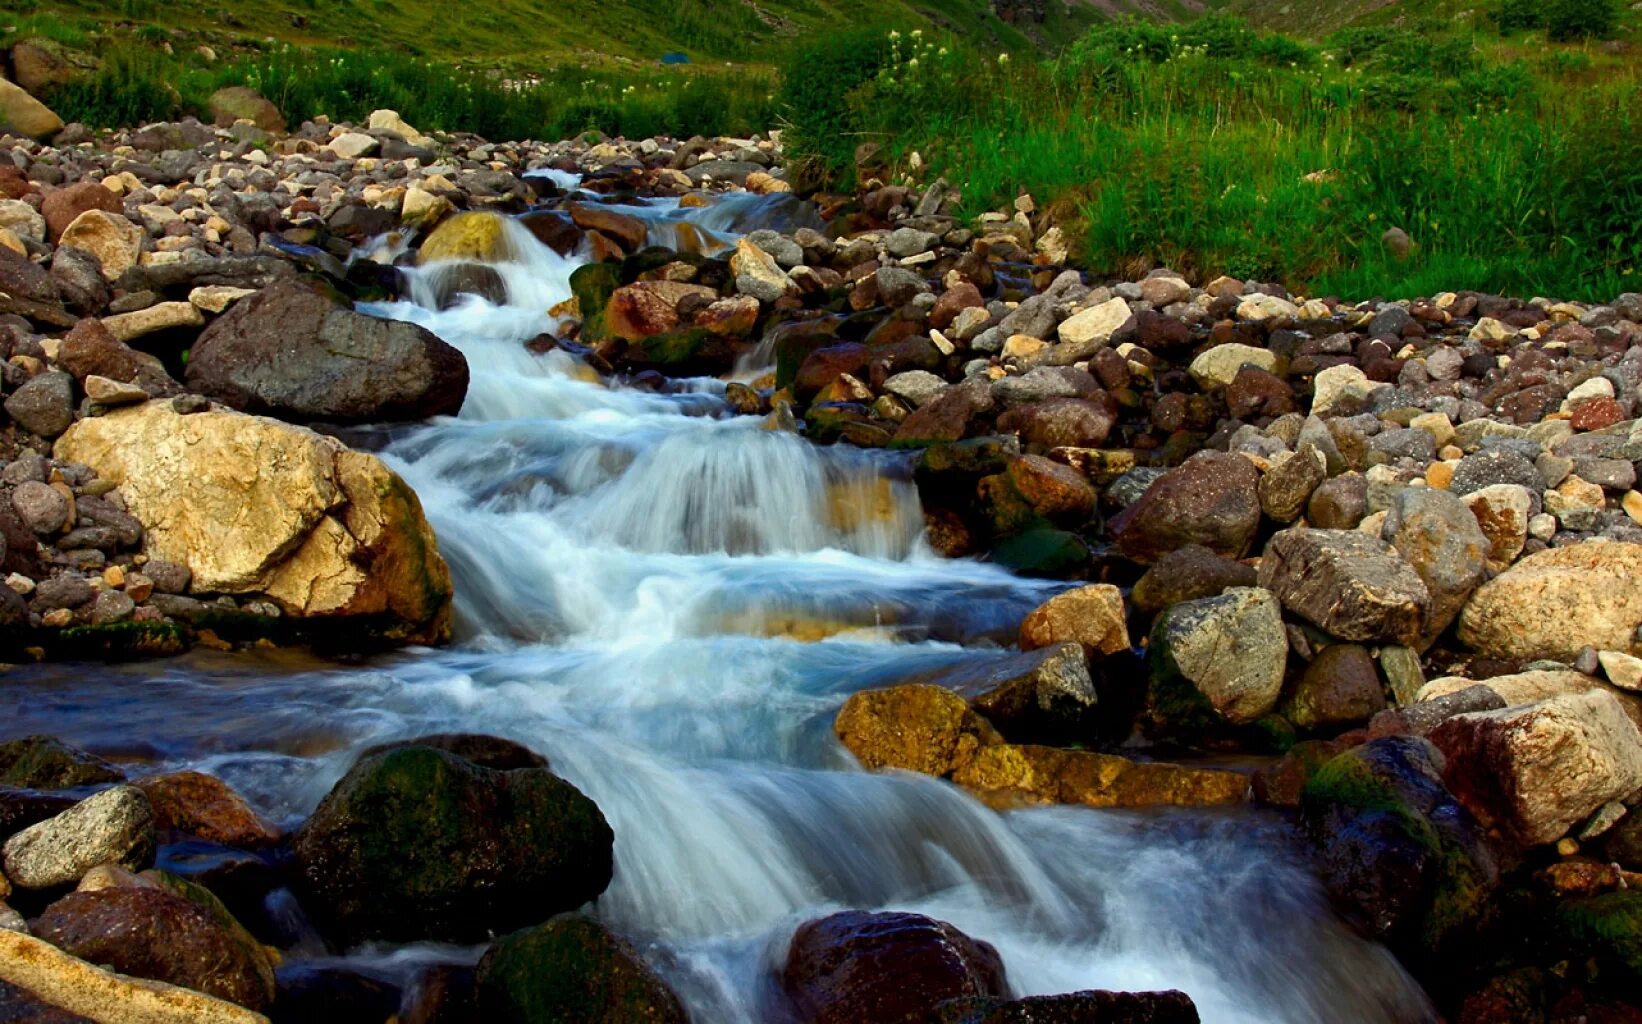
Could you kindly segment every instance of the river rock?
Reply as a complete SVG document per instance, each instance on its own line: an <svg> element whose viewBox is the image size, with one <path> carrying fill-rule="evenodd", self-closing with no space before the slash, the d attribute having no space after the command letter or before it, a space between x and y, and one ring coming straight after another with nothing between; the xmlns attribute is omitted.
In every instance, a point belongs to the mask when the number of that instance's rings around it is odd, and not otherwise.
<svg viewBox="0 0 1642 1024"><path fill-rule="evenodd" d="M1076 643L1063 642L994 660L964 663L924 678L969 699L972 707L1010 740L1079 737L1097 700L1082 646Z"/></svg>
<svg viewBox="0 0 1642 1024"><path fill-rule="evenodd" d="M424 265L440 261L491 263L502 262L514 257L515 253L509 238L506 219L494 211L471 211L457 214L446 219L425 239L418 252L418 263Z"/></svg>
<svg viewBox="0 0 1642 1024"><path fill-rule="evenodd" d="M681 302L694 297L704 305L717 300L717 291L703 286L671 281L641 281L618 288L612 295L605 311L610 334L628 341L638 341L678 329L681 323L678 310Z"/></svg>
<svg viewBox="0 0 1642 1024"><path fill-rule="evenodd" d="M1200 1018L1194 1002L1183 992L1171 990L1151 992L1084 991L1011 1000L976 997L952 1000L940 1006L934 1024L1105 1024L1199 1024Z"/></svg>
<svg viewBox="0 0 1642 1024"><path fill-rule="evenodd" d="M546 923L509 934L492 945L479 963L477 975L479 1010L484 1020L508 1024L548 1024L573 1021L594 1024L684 1024L689 1019L678 998L631 944L592 919L576 915L562 915Z"/></svg>
<svg viewBox="0 0 1642 1024"><path fill-rule="evenodd" d="M118 281L128 270L137 265L142 249L145 236L142 228L118 213L97 209L89 209L79 215L59 233L58 244L77 248L91 253L97 257L106 280L110 282Z"/></svg>
<svg viewBox="0 0 1642 1024"><path fill-rule="evenodd" d="M1102 808L1135 808L1169 806L1204 806L1243 802L1248 789L1248 778L1238 772L1196 768L1160 762L1135 761L1115 755L1043 746L1007 744L986 747L952 776L954 780L994 808L1005 809L1026 805L1071 804Z"/></svg>
<svg viewBox="0 0 1642 1024"><path fill-rule="evenodd" d="M237 793L219 778L194 771L179 771L141 778L133 784L149 798L158 830L231 847L254 848L276 844L281 838L280 830L261 816Z"/></svg>
<svg viewBox="0 0 1642 1024"><path fill-rule="evenodd" d="M1447 757L1445 780L1456 796L1482 823L1501 829L1525 846L1553 842L1608 801L1624 798L1642 787L1642 735L1611 693L1595 690L1582 694L1557 697L1538 703L1459 715L1446 720L1431 733L1431 740Z"/></svg>
<svg viewBox="0 0 1642 1024"><path fill-rule="evenodd" d="M989 383L981 376L947 388L918 408L901 423L894 436L895 445L911 447L962 440L973 432L973 425L980 415L990 411L994 404Z"/></svg>
<svg viewBox="0 0 1642 1024"><path fill-rule="evenodd" d="M187 372L188 387L240 410L302 421L375 422L457 414L468 388L468 365L461 353L418 325L372 317L352 310L340 296L314 281L286 280L265 289L256 297L241 301L202 332L191 352Z"/></svg>
<svg viewBox="0 0 1642 1024"><path fill-rule="evenodd" d="M98 1024L268 1024L267 1017L236 1004L184 988L149 980L126 977L95 966L63 952L45 940L0 928L0 983L12 985L65 1014L61 1017L39 1017L40 1024L74 1024L87 1020Z"/></svg>
<svg viewBox="0 0 1642 1024"><path fill-rule="evenodd" d="M1430 600L1424 582L1388 543L1357 531L1294 528L1277 533L1268 544L1259 568L1260 585L1276 594L1286 609L1340 639L1362 641L1396 641L1412 646L1418 644Z"/></svg>
<svg viewBox="0 0 1642 1024"><path fill-rule="evenodd" d="M1083 475L1070 467L1038 455L1025 455L1011 459L1004 473L983 478L977 487L982 500L987 504L997 533L1008 534L1048 523L1075 527L1088 520L1094 511L1097 498L1096 492Z"/></svg>
<svg viewBox="0 0 1642 1024"><path fill-rule="evenodd" d="M190 900L157 887L110 887L72 893L50 905L33 924L33 933L75 957L109 966L123 974L160 981L221 998L257 1011L268 1006L274 998L273 974L264 957L243 938Z"/></svg>
<svg viewBox="0 0 1642 1024"><path fill-rule="evenodd" d="M92 466L101 477L118 485L130 511L146 527L145 550L152 559L186 564L196 593L266 594L289 615L316 620L347 620L391 640L425 643L449 639L451 618L449 574L415 493L374 456L351 451L338 442L299 427L219 409L182 416L166 401L151 401L78 422L57 444L57 458Z"/></svg>
<svg viewBox="0 0 1642 1024"><path fill-rule="evenodd" d="M1270 469L1260 478L1257 492L1261 508L1266 516L1279 523L1292 523L1305 512L1307 504L1316 490L1327 478L1326 456L1312 445L1303 445L1295 454L1281 461L1274 461Z"/></svg>
<svg viewBox="0 0 1642 1024"><path fill-rule="evenodd" d="M1247 724L1271 712L1281 693L1288 648L1279 602L1264 588L1231 588L1221 595L1177 603L1162 614L1151 634L1152 681L1148 695L1148 711L1156 723L1163 726L1217 723Z"/></svg>
<svg viewBox="0 0 1642 1024"><path fill-rule="evenodd" d="M1399 491L1393 499L1381 533L1424 581L1429 598L1420 640L1427 647L1453 622L1469 597L1487 575L1486 563L1492 547L1471 509L1453 494L1433 488L1407 488Z"/></svg>
<svg viewBox="0 0 1642 1024"><path fill-rule="evenodd" d="M83 382L90 377L95 376L138 386L151 397L169 397L180 392L181 388L170 376L158 358L132 348L114 336L99 319L87 318L78 322L62 339L57 358L57 364Z"/></svg>
<svg viewBox="0 0 1642 1024"><path fill-rule="evenodd" d="M373 136L362 132L344 132L331 139L326 148L337 157L346 160L354 160L371 155L379 149L380 141Z"/></svg>
<svg viewBox="0 0 1642 1024"><path fill-rule="evenodd" d="M1131 646L1127 628L1123 596L1118 588L1109 584L1098 584L1077 588L1054 596L1034 610L1021 624L1018 646L1025 652L1070 641L1081 645L1088 651L1108 655L1128 650Z"/></svg>
<svg viewBox="0 0 1642 1024"><path fill-rule="evenodd" d="M544 768L494 769L433 747L406 746L362 757L331 791L294 837L293 845L307 908L347 943L373 938L400 941L432 940L471 942L581 906L608 887L612 870L612 832L598 808L577 789Z"/></svg>
<svg viewBox="0 0 1642 1024"><path fill-rule="evenodd" d="M1120 298L1114 298L1105 302L1080 311L1060 323L1058 327L1059 346L1054 349L1056 364L1067 365L1087 358L1098 348L1106 344L1131 318L1131 312L1126 301Z"/></svg>
<svg viewBox="0 0 1642 1024"><path fill-rule="evenodd" d="M649 230L643 221L604 206L586 203L569 203L566 209L573 222L585 231L596 231L605 236L616 241L629 252L635 252L644 247Z"/></svg>
<svg viewBox="0 0 1642 1024"><path fill-rule="evenodd" d="M11 493L11 506L27 527L37 534L50 535L62 531L70 512L69 501L63 494L49 485L35 481L27 481L16 486Z"/></svg>
<svg viewBox="0 0 1642 1024"><path fill-rule="evenodd" d="M1257 585L1257 574L1254 568L1218 554L1201 545L1190 544L1167 553L1150 567L1135 584L1131 592L1131 599L1137 608L1149 613L1157 613L1179 602L1220 595L1229 587L1252 587Z"/></svg>
<svg viewBox="0 0 1642 1024"><path fill-rule="evenodd" d="M33 377L19 387L5 399L4 408L18 426L43 438L54 438L66 431L73 422L74 412L73 378L69 374L58 371L49 371Z"/></svg>
<svg viewBox="0 0 1642 1024"><path fill-rule="evenodd" d="M800 925L793 937L779 978L799 1024L924 1024L939 1004L951 999L976 996L999 997L1009 994L1002 960L992 946L969 937L950 924L912 913L846 911Z"/></svg>
<svg viewBox="0 0 1642 1024"><path fill-rule="evenodd" d="M1425 683L1418 691L1417 701L1424 702L1444 697L1472 687L1483 687L1499 696L1504 707L1536 703L1562 696L1579 695L1599 690L1609 693L1615 697L1630 718L1642 728L1642 698L1612 686L1590 675L1571 669L1535 669L1477 680L1455 676L1438 677Z"/></svg>
<svg viewBox="0 0 1642 1024"><path fill-rule="evenodd" d="M1294 690L1284 703L1282 714L1299 729L1310 731L1337 729L1366 722L1386 707L1384 689L1373 658L1364 647L1354 644L1329 644L1310 662Z"/></svg>
<svg viewBox="0 0 1642 1024"><path fill-rule="evenodd" d="M1496 484L1473 491L1462 499L1474 517L1489 545L1486 561L1489 569L1496 573L1505 571L1524 550L1528 534L1528 523L1532 513L1532 495L1526 487L1514 484Z"/></svg>
<svg viewBox="0 0 1642 1024"><path fill-rule="evenodd" d="M840 741L867 770L898 769L946 777L967 764L982 747L1002 742L1002 738L987 720L976 713L964 698L941 686L912 682L884 689L858 692L849 697L835 719L834 730Z"/></svg>
<svg viewBox="0 0 1642 1024"><path fill-rule="evenodd" d="M100 864L115 863L135 869L147 867L155 848L152 810L146 797L136 788L124 784L89 797L59 815L25 828L7 840L0 854L6 876L21 889L43 889L75 882L87 871Z"/></svg>
<svg viewBox="0 0 1642 1024"><path fill-rule="evenodd" d="M53 242L58 241L66 229L86 212L96 210L123 216L123 203L111 190L96 182L80 181L47 193L41 204L41 211L46 221L49 236Z"/></svg>
<svg viewBox="0 0 1642 1024"><path fill-rule="evenodd" d="M36 735L0 743L0 785L25 789L51 790L96 785L124 781L125 777L120 770L100 758L62 743L53 737Z"/></svg>
<svg viewBox="0 0 1642 1024"><path fill-rule="evenodd" d="M63 120L49 108L19 86L0 76L0 127L8 127L21 135L37 139L44 139L54 135L63 128Z"/></svg>
<svg viewBox="0 0 1642 1024"><path fill-rule="evenodd" d="M1533 553L1478 589L1461 612L1458 639L1479 652L1493 657L1522 659L1551 658L1572 661L1584 647L1641 654L1636 632L1642 618L1642 545L1627 543L1582 543Z"/></svg>
<svg viewBox="0 0 1642 1024"><path fill-rule="evenodd" d="M772 303L787 295L798 293L798 287L769 254L744 238L738 241L731 262L731 270L734 275L737 290L762 302Z"/></svg>
<svg viewBox="0 0 1642 1024"><path fill-rule="evenodd" d="M123 343L164 331L183 329L200 326L204 323L204 317L198 308L191 303L183 301L158 303L132 312L102 317L102 324L114 338Z"/></svg>
<svg viewBox="0 0 1642 1024"><path fill-rule="evenodd" d="M1189 372L1203 388L1224 387L1230 385L1244 366L1254 366L1269 373L1277 367L1277 354L1270 350L1237 343L1229 343L1209 348L1190 363Z"/></svg>
<svg viewBox="0 0 1642 1024"><path fill-rule="evenodd" d="M1424 964L1441 955L1478 915L1498 877L1498 865L1475 820L1442 784L1443 756L1429 741L1409 735L1374 739L1328 760L1305 785L1301 799L1301 824L1317 855L1319 872L1329 893L1365 931L1385 942L1406 959Z"/></svg>
<svg viewBox="0 0 1642 1024"><path fill-rule="evenodd" d="M278 107L253 89L243 86L230 86L215 91L208 99L208 110L217 125L221 127L229 127L239 120L247 120L266 132L283 133L286 127L285 120Z"/></svg>
<svg viewBox="0 0 1642 1024"><path fill-rule="evenodd" d="M1153 482L1137 500L1111 521L1108 529L1121 553L1140 564L1151 564L1170 551L1189 544L1199 544L1221 554L1237 558L1245 555L1259 526L1261 511L1258 495L1259 475L1251 461L1240 455L1208 451L1197 454Z"/></svg>

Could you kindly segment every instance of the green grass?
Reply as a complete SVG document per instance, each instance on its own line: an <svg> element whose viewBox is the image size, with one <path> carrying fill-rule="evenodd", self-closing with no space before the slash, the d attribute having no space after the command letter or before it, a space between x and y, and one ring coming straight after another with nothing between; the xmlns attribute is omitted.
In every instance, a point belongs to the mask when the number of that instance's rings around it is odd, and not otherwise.
<svg viewBox="0 0 1642 1024"><path fill-rule="evenodd" d="M1599 300L1642 287L1642 82L1632 64L1588 50L1537 50L1534 62L1518 58L1493 35L1428 38L1390 27L1343 35L1327 48L1254 33L1225 18L1176 27L1120 24L1093 31L1057 61L1005 63L932 40L918 42L915 68L905 47L851 92L841 130L792 134L798 144L825 133L831 139L877 139L905 160L912 152L963 190L970 212L1003 207L1029 191L1073 233L1081 259L1097 272L1133 275L1164 264L1204 279L1223 273L1284 283L1312 294L1403 296L1463 288ZM1405 263L1386 256L1379 237L1391 225L1408 230L1418 247ZM846 171L843 143L810 146L804 155Z"/></svg>

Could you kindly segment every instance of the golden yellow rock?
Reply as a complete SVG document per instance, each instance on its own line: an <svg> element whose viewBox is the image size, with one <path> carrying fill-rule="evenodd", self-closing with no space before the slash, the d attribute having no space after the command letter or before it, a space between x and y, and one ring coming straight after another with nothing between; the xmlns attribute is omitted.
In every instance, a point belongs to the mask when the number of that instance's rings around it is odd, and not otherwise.
<svg viewBox="0 0 1642 1024"><path fill-rule="evenodd" d="M418 256L419 265L444 260L487 263L501 262L511 259L515 255L507 237L506 220L499 214L488 211L471 211L452 216L442 222L424 241Z"/></svg>
<svg viewBox="0 0 1642 1024"><path fill-rule="evenodd" d="M1056 595L1028 615L1020 627L1019 644L1022 650L1033 650L1064 642L1080 643L1086 650L1109 655L1128 650L1131 645L1126 623L1122 593L1117 587L1107 584L1096 584L1075 589Z"/></svg>
<svg viewBox="0 0 1642 1024"><path fill-rule="evenodd" d="M1137 762L1119 756L1031 745L990 745L978 751L972 759L955 772L952 779L992 806L1001 808L1034 804L1080 804L1101 808L1168 806L1199 806L1242 802L1248 790L1248 777L1233 771L1194 768L1161 762Z"/></svg>
<svg viewBox="0 0 1642 1024"><path fill-rule="evenodd" d="M104 278L111 282L118 280L126 271L137 265L142 252L144 234L143 229L121 215L98 209L91 209L83 212L64 229L58 245L70 246L91 252L99 258Z"/></svg>
<svg viewBox="0 0 1642 1024"><path fill-rule="evenodd" d="M833 727L840 740L869 771L893 768L944 777L965 767L982 748L1003 742L996 730L958 695L942 687L924 684L907 684L882 690L864 691L851 696L837 716Z"/></svg>
<svg viewBox="0 0 1642 1024"><path fill-rule="evenodd" d="M415 493L375 456L351 451L336 440L272 419L249 416L221 408L183 416L166 401L151 401L78 422L57 442L56 457L92 466L100 477L117 483L131 511L145 526L145 551L150 557L187 564L193 572L193 588L200 593L267 594L289 615L300 618L364 618L389 638L412 642L443 642L451 632L451 579Z"/></svg>
<svg viewBox="0 0 1642 1024"><path fill-rule="evenodd" d="M1450 489L1457 463L1448 461L1436 461L1427 467L1425 478L1428 484L1434 488L1445 490Z"/></svg>
<svg viewBox="0 0 1642 1024"><path fill-rule="evenodd" d="M710 200L706 195L700 192L689 192L680 197L678 205L682 208L704 208L710 205Z"/></svg>
<svg viewBox="0 0 1642 1024"><path fill-rule="evenodd" d="M47 1003L99 1024L267 1024L267 1017L236 1005L207 995L163 983L119 975L74 958L46 942L24 934L0 929L0 980L23 989Z"/></svg>
<svg viewBox="0 0 1642 1024"><path fill-rule="evenodd" d="M1631 489L1623 498L1621 504L1628 517L1638 524L1642 524L1642 493Z"/></svg>

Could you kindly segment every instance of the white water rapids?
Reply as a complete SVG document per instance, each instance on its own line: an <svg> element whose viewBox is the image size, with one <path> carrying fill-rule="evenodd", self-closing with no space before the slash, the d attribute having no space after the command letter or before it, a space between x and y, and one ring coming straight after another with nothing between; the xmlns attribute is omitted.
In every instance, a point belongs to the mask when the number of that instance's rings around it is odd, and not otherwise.
<svg viewBox="0 0 1642 1024"><path fill-rule="evenodd" d="M530 355L522 343L552 326L545 311L566 297L575 259L561 259L520 228L511 237L515 259L498 267L511 297L502 308L476 300L436 313L424 281L409 301L372 310L421 323L466 353L473 379L463 416L413 429L385 454L419 493L457 582L459 643L449 650L404 652L353 667L252 655L210 655L96 671L28 670L0 690L8 734L33 732L218 773L287 824L308 812L364 745L434 731L486 732L524 741L599 804L616 833L616 877L595 912L637 943L678 990L698 1022L761 1022L777 1014L772 979L796 924L841 907L912 910L947 920L999 949L1018 995L1086 989L1185 989L1210 1023L1397 1022L1432 1019L1424 998L1385 950L1359 939L1333 917L1281 820L1252 809L1142 814L1058 808L996 814L940 780L860 772L832 737L830 721L847 694L945 663L999 656L996 646L1052 588L980 563L938 559L921 541L922 519L903 456L815 446L729 413L713 380L664 396L598 380L564 354ZM420 959L416 953L358 953L351 962L390 972ZM757 210L741 209L715 230L749 230ZM714 215L664 206L661 221Z"/></svg>

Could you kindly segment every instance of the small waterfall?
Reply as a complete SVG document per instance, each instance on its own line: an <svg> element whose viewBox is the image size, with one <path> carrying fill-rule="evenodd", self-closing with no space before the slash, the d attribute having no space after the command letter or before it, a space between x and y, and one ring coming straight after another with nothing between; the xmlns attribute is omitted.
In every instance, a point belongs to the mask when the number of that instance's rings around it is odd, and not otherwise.
<svg viewBox="0 0 1642 1024"><path fill-rule="evenodd" d="M449 650L402 652L354 669L257 655L197 655L156 671L128 666L62 676L47 667L20 670L0 694L14 732L49 732L92 747L147 745L162 764L213 770L285 822L307 814L366 744L450 730L491 733L528 743L599 804L615 829L617 871L595 911L637 942L702 1022L771 1020L770 978L799 922L844 907L911 910L945 919L999 949L1017 993L1181 987L1214 1024L1400 1024L1433 1019L1423 996L1387 953L1337 922L1281 822L1253 809L1140 815L1053 807L998 815L939 779L857 771L832 735L831 720L848 694L950 665L999 658L1024 615L1060 585L1020 579L990 564L937 559L922 542L922 516L901 455L818 447L730 413L714 380L658 395L603 380L561 350L535 355L523 343L558 326L550 315L581 259L560 257L514 223L494 268L507 288L505 304L472 297L438 312L437 265L409 272L411 300L370 309L427 326L467 355L473 384L461 416L421 426L384 455L418 492L454 574L461 644ZM755 218L792 209L790 198L732 196L704 209L642 206L655 238L689 223L728 233L762 226ZM355 950L349 964L400 978L433 959L473 961L474 949Z"/></svg>

